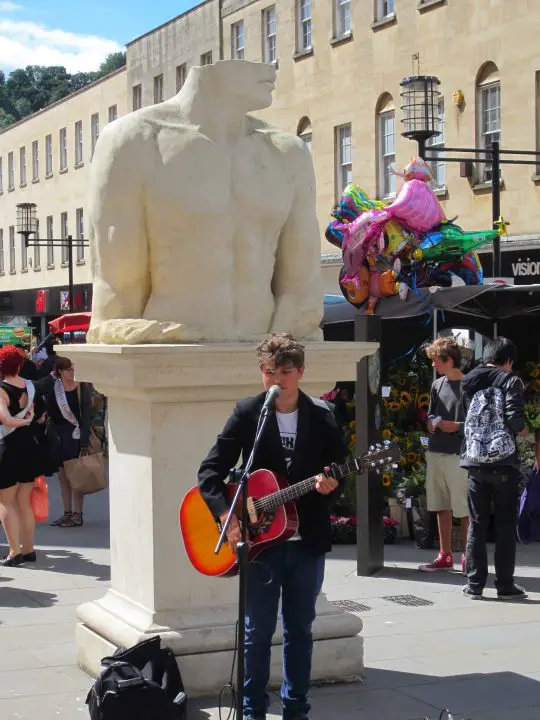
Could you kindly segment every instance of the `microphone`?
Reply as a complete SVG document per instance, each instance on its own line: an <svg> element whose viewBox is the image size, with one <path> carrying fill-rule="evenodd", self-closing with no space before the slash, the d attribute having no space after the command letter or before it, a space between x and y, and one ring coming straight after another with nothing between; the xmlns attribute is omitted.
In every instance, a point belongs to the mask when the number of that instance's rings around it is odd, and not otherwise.
<svg viewBox="0 0 540 720"><path fill-rule="evenodd" d="M262 409L261 413L267 412L273 407L275 399L279 396L281 392L281 388L277 385L273 385L267 392L265 400Z"/></svg>

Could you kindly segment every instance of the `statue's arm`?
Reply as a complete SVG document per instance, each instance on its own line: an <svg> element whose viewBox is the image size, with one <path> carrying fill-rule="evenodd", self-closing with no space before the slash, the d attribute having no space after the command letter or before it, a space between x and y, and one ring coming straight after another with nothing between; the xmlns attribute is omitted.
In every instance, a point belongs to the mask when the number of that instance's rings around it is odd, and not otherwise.
<svg viewBox="0 0 540 720"><path fill-rule="evenodd" d="M294 144L287 153L289 170L295 179L295 195L290 213L279 239L272 285L275 299L275 310L271 328L271 332L280 332L289 331L299 338L310 339L321 339L321 333L319 327L323 313L323 295L321 271L321 249L320 232L316 212L315 176L311 155L301 139L294 138Z"/></svg>
<svg viewBox="0 0 540 720"><path fill-rule="evenodd" d="M142 318L150 292L150 279L148 263L149 254L145 218L145 201L143 189L143 170L145 166L145 144L136 126L128 124L107 126L99 139L92 162L88 209L94 292L93 297L92 326L111 319Z"/></svg>

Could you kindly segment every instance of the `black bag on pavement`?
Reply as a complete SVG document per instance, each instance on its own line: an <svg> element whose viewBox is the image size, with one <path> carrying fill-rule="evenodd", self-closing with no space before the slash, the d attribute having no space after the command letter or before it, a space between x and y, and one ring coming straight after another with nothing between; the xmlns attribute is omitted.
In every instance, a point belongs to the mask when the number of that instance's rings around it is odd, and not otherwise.
<svg viewBox="0 0 540 720"><path fill-rule="evenodd" d="M187 698L174 654L169 648L161 649L161 638L157 636L140 643L129 649L119 648L112 656L101 659L104 667L87 696L86 702L88 706L91 720L187 720Z"/></svg>

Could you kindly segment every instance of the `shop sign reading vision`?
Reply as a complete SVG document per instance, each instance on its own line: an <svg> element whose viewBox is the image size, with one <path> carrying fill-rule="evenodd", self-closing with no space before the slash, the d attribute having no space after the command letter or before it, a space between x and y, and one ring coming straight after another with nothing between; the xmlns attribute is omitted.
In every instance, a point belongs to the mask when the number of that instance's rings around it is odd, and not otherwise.
<svg viewBox="0 0 540 720"><path fill-rule="evenodd" d="M501 252L501 276L514 279L514 285L531 285L540 283L540 249L528 249L530 250L510 251ZM492 273L492 257L491 253L484 252L480 254L480 258L484 271L484 277L489 278Z"/></svg>

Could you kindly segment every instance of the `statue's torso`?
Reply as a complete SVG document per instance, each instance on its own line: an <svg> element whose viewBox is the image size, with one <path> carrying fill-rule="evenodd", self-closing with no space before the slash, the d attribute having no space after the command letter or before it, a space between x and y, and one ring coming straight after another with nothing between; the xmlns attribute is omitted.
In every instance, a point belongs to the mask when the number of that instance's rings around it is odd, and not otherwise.
<svg viewBox="0 0 540 720"><path fill-rule="evenodd" d="M294 180L288 169L286 154L272 144L272 133L255 132L227 145L215 143L192 129L182 127L160 128L152 140L153 167L147 171L144 189L147 229L151 250L152 295L145 312L146 319L171 319L171 303L176 303L179 310L189 304L191 322L203 324L219 322L237 324L241 337L248 333L251 326L259 328L269 321L274 310L271 286L278 240L291 209L294 196Z"/></svg>

